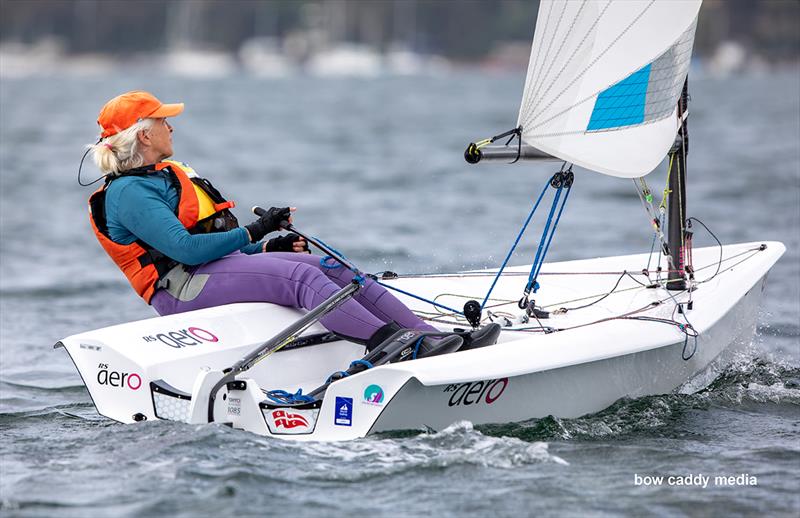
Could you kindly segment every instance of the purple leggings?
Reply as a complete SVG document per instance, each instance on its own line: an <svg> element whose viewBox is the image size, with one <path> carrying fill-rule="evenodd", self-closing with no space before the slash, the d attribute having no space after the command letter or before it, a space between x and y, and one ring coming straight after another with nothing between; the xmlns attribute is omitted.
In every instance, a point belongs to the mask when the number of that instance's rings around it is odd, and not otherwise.
<svg viewBox="0 0 800 518"><path fill-rule="evenodd" d="M197 267L192 273L196 275L205 274L210 275L200 293L190 301L178 300L165 290L157 290L150 302L160 315L165 315L239 302L269 302L285 306L311 310L351 281L353 273L343 267L330 269L320 266L320 256L307 254L276 252L247 255L238 252ZM382 286L368 278L365 285L353 296L319 321L328 329L340 335L366 341L380 328L391 321L397 322L401 327L436 332L435 328L425 323Z"/></svg>

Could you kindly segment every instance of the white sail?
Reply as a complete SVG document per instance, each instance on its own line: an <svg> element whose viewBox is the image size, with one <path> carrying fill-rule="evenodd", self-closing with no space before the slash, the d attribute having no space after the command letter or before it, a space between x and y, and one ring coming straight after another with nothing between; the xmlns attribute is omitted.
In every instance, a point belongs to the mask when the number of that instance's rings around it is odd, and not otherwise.
<svg viewBox="0 0 800 518"><path fill-rule="evenodd" d="M524 92L518 120L525 143L566 161L605 174L621 177L638 177L649 173L661 162L674 141L678 126L676 105L688 70L701 0L596 0L586 1L542 0L540 4Z"/></svg>

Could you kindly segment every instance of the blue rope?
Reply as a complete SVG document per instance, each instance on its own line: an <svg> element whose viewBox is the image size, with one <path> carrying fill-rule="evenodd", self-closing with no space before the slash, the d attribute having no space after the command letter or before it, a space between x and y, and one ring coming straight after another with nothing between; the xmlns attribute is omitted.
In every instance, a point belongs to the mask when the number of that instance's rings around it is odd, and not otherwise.
<svg viewBox="0 0 800 518"><path fill-rule="evenodd" d="M538 283L536 280L543 265L545 257L552 241L561 216L571 191L571 186L566 188L566 192L553 225L552 230L548 238L541 258L536 269L534 277L534 294L538 289ZM560 193L560 189L556 196L557 199Z"/></svg>
<svg viewBox="0 0 800 518"><path fill-rule="evenodd" d="M328 264L328 260L335 259L332 255L326 255L320 259L320 266L325 269L336 269L342 267L341 263ZM346 256L342 253L329 245L322 240L316 237L312 237L317 241L324 246L336 254L340 260L347 261ZM365 277L356 269L355 270L351 269L354 274L354 278L362 287L365 285L366 281Z"/></svg>
<svg viewBox="0 0 800 518"><path fill-rule="evenodd" d="M292 393L282 390L275 390L271 391L267 394L269 398L278 403L285 404L308 403L313 403L316 399L311 396L302 394L302 389L298 389L296 393Z"/></svg>
<svg viewBox="0 0 800 518"><path fill-rule="evenodd" d="M374 365L370 362L366 360L362 359L357 359L359 360L354 360L350 365L349 367L351 368L356 365L363 365L368 369L373 368Z"/></svg>
<svg viewBox="0 0 800 518"><path fill-rule="evenodd" d="M497 273L481 305L481 310L483 310L495 286L508 263L520 240L527 228L529 224L548 188L552 179L553 178L549 178L533 207L526 219L522 228L517 236L515 241L508 253L503 263Z"/></svg>
<svg viewBox="0 0 800 518"><path fill-rule="evenodd" d="M312 238L324 246L332 251L336 254L342 259L346 259L346 256L336 249L332 247L322 240L315 236L312 236ZM332 256L327 256L330 257Z"/></svg>
<svg viewBox="0 0 800 518"><path fill-rule="evenodd" d="M530 292L533 287L535 293L538 288L536 281L536 277L535 273L539 264L540 259L544 259L542 254L553 219L563 188L563 186L558 186L555 197L554 197L548 217L548 218L542 232L536 254L530 272L528 282L525 289L526 294Z"/></svg>
<svg viewBox="0 0 800 518"><path fill-rule="evenodd" d="M336 374L340 374L342 375L340 379L341 379L350 375L345 371L337 371L332 374L327 378L326 383L331 383L333 378Z"/></svg>
<svg viewBox="0 0 800 518"><path fill-rule="evenodd" d="M436 302L414 294L393 286L384 283L377 280L375 282L380 285L384 287L398 292L413 298L430 304L434 306L442 308L454 313L458 314L463 315L463 312L449 307L445 305Z"/></svg>
<svg viewBox="0 0 800 518"><path fill-rule="evenodd" d="M562 183L557 190L543 231L525 291L527 295L533 287L534 294L539 288L536 279L543 263L568 198L571 187L567 187L567 191L560 206L558 204L564 187ZM483 310L502 274L538 208L555 175L547 181L525 221L512 246L506 256L480 306ZM376 283L383 287L458 315L463 315L464 312L374 279ZM333 255L328 255L320 259L320 266L327 269L340 268L341 264L328 264L327 260L334 259ZM332 251L341 259L347 260L343 254L320 239L313 238ZM359 272L355 271L355 279L363 286L367 280ZM415 359L421 340L417 342L414 354ZM559 207L557 215L555 210ZM552 224L552 232L549 231ZM346 372L341 373L346 376Z"/></svg>
<svg viewBox="0 0 800 518"><path fill-rule="evenodd" d="M335 269L341 267L341 264L337 263L329 264L326 262L329 260L334 259L332 255L328 255L323 257L320 259L320 266L326 269Z"/></svg>
<svg viewBox="0 0 800 518"><path fill-rule="evenodd" d="M421 344L425 337L426 336L421 336L416 342L413 354L412 355L412 359L417 359L417 355Z"/></svg>
<svg viewBox="0 0 800 518"><path fill-rule="evenodd" d="M327 255L320 259L320 263L321 267L328 269L335 269L341 267L342 265L338 263L328 264L327 261L335 258L331 255ZM338 255L340 259L347 259L344 255L336 249L330 246L322 240L313 235L313 239L314 239L321 244Z"/></svg>

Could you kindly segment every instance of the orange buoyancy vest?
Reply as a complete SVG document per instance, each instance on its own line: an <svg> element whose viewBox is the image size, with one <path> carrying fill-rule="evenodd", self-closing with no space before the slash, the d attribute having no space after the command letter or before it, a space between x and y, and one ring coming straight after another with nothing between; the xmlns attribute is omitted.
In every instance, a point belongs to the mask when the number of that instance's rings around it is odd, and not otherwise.
<svg viewBox="0 0 800 518"><path fill-rule="evenodd" d="M124 176L142 176L164 170L172 186L178 191L179 201L176 210L176 216L186 229L192 234L227 231L238 227L238 221L229 209L235 206L234 202L226 200L207 180L199 177L185 164L173 161L164 161L148 168L135 169L107 179L105 184L91 195L89 199L90 221L96 237L104 249L115 263L123 272L136 292L149 304L163 276L179 263L166 256L139 239L129 244L121 244L112 240L108 231L105 207L105 197L107 188L114 180Z"/></svg>

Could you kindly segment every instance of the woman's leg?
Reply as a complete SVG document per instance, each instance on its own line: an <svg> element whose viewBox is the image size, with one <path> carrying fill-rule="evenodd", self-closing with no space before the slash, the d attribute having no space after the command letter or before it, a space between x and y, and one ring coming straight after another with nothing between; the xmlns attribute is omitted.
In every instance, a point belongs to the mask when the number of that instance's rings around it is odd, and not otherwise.
<svg viewBox="0 0 800 518"><path fill-rule="evenodd" d="M158 290L150 302L161 315L188 311L237 302L268 302L291 307L313 309L341 288L317 268L303 262L286 260L273 254L233 254L199 267L193 273L195 280L207 276L199 293L193 293L191 300L180 300L165 290ZM349 299L319 321L328 329L343 336L365 341L387 323L374 315L355 300ZM289 254L299 256L304 254Z"/></svg>
<svg viewBox="0 0 800 518"><path fill-rule="evenodd" d="M367 278L364 286L354 297L364 308L384 322L394 321L402 327L432 332L438 332L436 328L426 323L411 311L385 288L373 280ZM342 266L335 268L325 268L320 264L321 257L316 255L280 252L273 252L266 254L290 261L298 261L313 266L321 271L338 285L342 287L349 283L353 277L353 273ZM325 264L339 264L330 260Z"/></svg>

